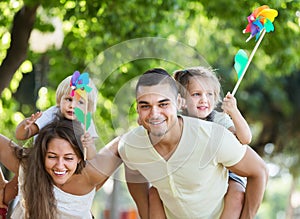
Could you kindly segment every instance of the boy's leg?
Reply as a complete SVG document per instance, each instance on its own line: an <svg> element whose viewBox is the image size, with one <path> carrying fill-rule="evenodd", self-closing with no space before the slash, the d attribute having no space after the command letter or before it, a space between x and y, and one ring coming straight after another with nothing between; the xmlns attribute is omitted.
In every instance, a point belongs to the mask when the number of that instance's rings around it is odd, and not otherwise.
<svg viewBox="0 0 300 219"><path fill-rule="evenodd" d="M4 219L6 218L7 210L7 206L4 202L4 195L5 187L7 183L6 179L4 177L1 167L0 168L0 219Z"/></svg>
<svg viewBox="0 0 300 219"><path fill-rule="evenodd" d="M153 187L150 187L149 192L149 205L150 219L166 219L166 217L162 202L160 199L157 189Z"/></svg>
<svg viewBox="0 0 300 219"><path fill-rule="evenodd" d="M235 177L231 178L230 176L229 180L229 184L227 192L224 198L224 208L221 216L220 219L239 219L241 214L244 202L245 189L245 185L241 185L243 184L242 180L237 180L234 178L239 177L235 175Z"/></svg>

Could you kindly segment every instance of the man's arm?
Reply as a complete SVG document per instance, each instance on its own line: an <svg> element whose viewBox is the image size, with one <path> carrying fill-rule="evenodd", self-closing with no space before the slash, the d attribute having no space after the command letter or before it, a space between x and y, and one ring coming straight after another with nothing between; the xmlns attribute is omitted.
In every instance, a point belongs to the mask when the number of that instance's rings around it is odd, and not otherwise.
<svg viewBox="0 0 300 219"><path fill-rule="evenodd" d="M252 149L248 146L245 154L241 161L232 167L228 167L228 169L237 174L241 176L247 177L247 183L245 196L245 200L243 208L240 219L254 218L262 201L268 178L268 171L265 163L257 153Z"/></svg>
<svg viewBox="0 0 300 219"><path fill-rule="evenodd" d="M139 216L143 219L148 219L149 217L149 202L148 197L149 187L149 183L145 180L143 176L142 176L136 172L131 170L125 165L125 173L128 189L137 206L139 214Z"/></svg>

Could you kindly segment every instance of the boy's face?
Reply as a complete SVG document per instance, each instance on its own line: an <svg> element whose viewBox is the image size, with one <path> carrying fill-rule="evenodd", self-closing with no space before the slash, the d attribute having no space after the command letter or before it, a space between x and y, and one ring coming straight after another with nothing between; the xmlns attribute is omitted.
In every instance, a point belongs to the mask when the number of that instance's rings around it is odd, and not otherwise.
<svg viewBox="0 0 300 219"><path fill-rule="evenodd" d="M189 116L196 117L201 119L205 119L213 110L215 106L215 99L214 90L210 80L205 78L201 78L196 76L197 77L192 77L189 83L187 88L188 94L186 98L187 111L188 115Z"/></svg>
<svg viewBox="0 0 300 219"><path fill-rule="evenodd" d="M76 107L80 109L84 112L85 112L85 103L84 99L76 100L76 98L71 96L72 95L65 95L63 96L62 96L59 107L60 107L61 114L67 119L71 120L75 120L76 118L74 111L74 110Z"/></svg>

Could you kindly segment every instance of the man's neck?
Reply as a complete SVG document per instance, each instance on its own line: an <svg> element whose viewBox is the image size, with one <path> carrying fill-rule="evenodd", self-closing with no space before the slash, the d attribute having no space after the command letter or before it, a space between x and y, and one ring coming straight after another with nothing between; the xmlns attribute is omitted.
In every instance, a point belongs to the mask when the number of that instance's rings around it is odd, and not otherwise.
<svg viewBox="0 0 300 219"><path fill-rule="evenodd" d="M172 155L175 151L180 141L182 135L183 129L183 121L181 117L179 117L176 123L172 128L171 130L158 140L151 138L151 140L154 144L153 145L154 147L161 156L164 157L165 160L168 160ZM154 142L159 142L155 144Z"/></svg>

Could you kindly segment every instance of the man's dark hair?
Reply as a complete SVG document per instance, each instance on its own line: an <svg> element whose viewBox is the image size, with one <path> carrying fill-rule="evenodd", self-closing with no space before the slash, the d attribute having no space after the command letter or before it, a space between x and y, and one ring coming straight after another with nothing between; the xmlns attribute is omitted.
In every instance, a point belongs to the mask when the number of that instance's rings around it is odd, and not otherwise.
<svg viewBox="0 0 300 219"><path fill-rule="evenodd" d="M139 79L136 86L136 94L137 92L139 87L142 86L153 86L161 84L169 84L171 88L176 96L178 95L178 90L177 83L171 76L167 71L161 68L154 68L149 70L148 70L145 72L143 74Z"/></svg>

